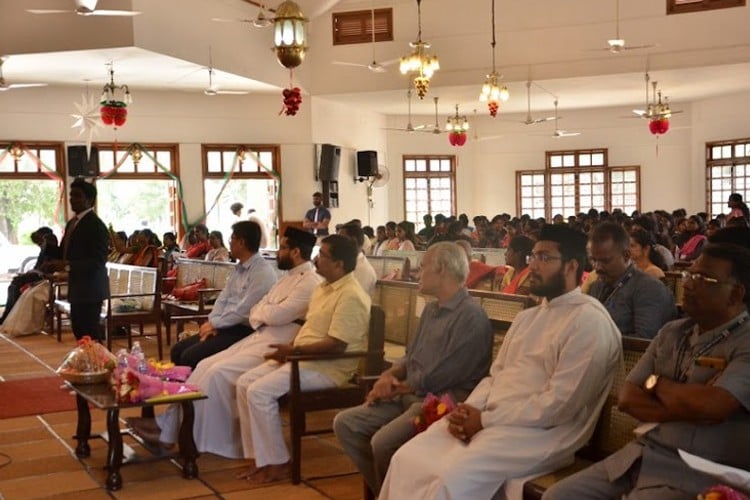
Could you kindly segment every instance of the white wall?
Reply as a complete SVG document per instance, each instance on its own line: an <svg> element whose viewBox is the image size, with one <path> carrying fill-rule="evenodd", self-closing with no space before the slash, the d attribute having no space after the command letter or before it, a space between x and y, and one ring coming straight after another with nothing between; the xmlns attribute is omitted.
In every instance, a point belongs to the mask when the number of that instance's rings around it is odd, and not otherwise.
<svg viewBox="0 0 750 500"><path fill-rule="evenodd" d="M300 220L311 203L310 194L321 187L314 179L314 143L312 136L312 109L317 107L307 95L296 117L278 116L282 96L222 96L208 97L198 93L133 90L134 103L130 105L127 123L115 133L111 128L101 128L94 140L105 142L117 141L126 145L134 142L179 143L180 171L189 220L193 220L204 211L200 148L201 143L248 143L281 145L282 200L284 219ZM74 103L81 100L82 89L49 87L0 93L0 140L32 141L36 140L59 141L69 144L82 144L77 129L70 128L74 121L70 114L75 112ZM329 142L351 148L385 150L384 140L371 131L379 131L378 115L370 113L355 113L348 119L349 113L333 104L320 103L317 129L327 131L314 142ZM365 186L353 186L351 174L342 175L342 210L346 210L346 220L357 217L367 221L368 211L359 193ZM349 172L353 167L342 165L342 172ZM97 97L99 88L91 90ZM385 202L379 204L385 211Z"/></svg>
<svg viewBox="0 0 750 500"><path fill-rule="evenodd" d="M389 201L389 218L396 220L403 217L402 167L401 160L403 154L457 154L457 213L493 215L504 212L516 214L516 199L515 172L519 170L544 169L545 151L569 149L608 148L610 166L641 166L641 206L643 210L672 209L683 206L692 212L704 210L703 178L705 162L695 161L693 132L691 128L695 126L691 104L679 104L672 107L684 111L672 117L671 131L658 139L658 156L656 138L649 133L646 120L634 118L629 108L604 108L588 110L562 110L559 125L561 129L582 132L579 137L553 138L554 123L550 122L527 126L513 121L525 119L518 115L500 115L493 119L487 114L470 117L469 139L463 148L450 147L445 134L434 136L429 134L392 131L388 132L389 162L394 166ZM389 117L389 127L404 127L407 117ZM712 125L701 118L703 127L713 130ZM422 123L424 117L413 117L413 123ZM710 103L705 106L716 112L714 105ZM723 120L721 116L712 116L712 120ZM729 136L744 136L738 131ZM750 133L746 126L744 137ZM743 123L735 118L734 123Z"/></svg>

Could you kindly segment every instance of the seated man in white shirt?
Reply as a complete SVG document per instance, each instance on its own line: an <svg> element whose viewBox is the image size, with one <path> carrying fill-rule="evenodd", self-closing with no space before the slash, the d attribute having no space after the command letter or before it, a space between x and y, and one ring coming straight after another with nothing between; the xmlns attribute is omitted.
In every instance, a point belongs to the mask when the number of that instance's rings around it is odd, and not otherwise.
<svg viewBox="0 0 750 500"><path fill-rule="evenodd" d="M357 246L358 251L356 267L354 271L354 275L357 280L365 291L371 298L374 294L375 288L378 277L374 269L367 259L363 251L363 243L365 238L363 230L356 223L350 222L341 226L338 230L337 234L344 236L354 241Z"/></svg>
<svg viewBox="0 0 750 500"><path fill-rule="evenodd" d="M530 257L530 292L544 298L542 304L519 313L507 334L489 373L456 410L401 447L392 458L379 499L427 498L434 499L471 499L490 498L508 479L531 474L541 474L572 463L575 451L586 443L592 434L600 411L609 393L615 369L622 355L620 333L604 307L596 300L581 293L578 287L586 258L585 235L565 226L545 225Z"/></svg>
<svg viewBox="0 0 750 500"><path fill-rule="evenodd" d="M287 272L250 311L249 322L255 333L236 343L227 349L202 360L188 379L189 383L197 386L210 399L195 402L194 438L199 452L210 452L229 458L243 458L235 397L235 385L238 378L247 371L265 362L264 354L271 350L270 345L291 342L305 317L313 291L321 281L310 261L310 256L316 241L314 234L292 227L287 227L277 253L277 267ZM181 419L178 405L171 405L166 412L153 419L130 418L125 420L145 441L161 442L162 446L169 447L177 441Z"/></svg>

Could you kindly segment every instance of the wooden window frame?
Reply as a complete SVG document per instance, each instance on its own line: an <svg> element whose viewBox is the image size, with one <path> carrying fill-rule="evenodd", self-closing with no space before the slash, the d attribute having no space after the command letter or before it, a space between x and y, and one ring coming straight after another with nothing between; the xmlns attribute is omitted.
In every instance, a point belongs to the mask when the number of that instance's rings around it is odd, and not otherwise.
<svg viewBox="0 0 750 500"><path fill-rule="evenodd" d="M201 189L204 206L203 210L206 211L205 202L204 180L209 179L223 179L227 172L208 172L208 152L228 152L235 153L241 148L254 152L271 152L273 165L272 166L273 171L281 178L282 173L281 160L281 146L277 144L202 144L201 149L202 171ZM232 173L232 178L237 179L251 179L268 180L268 174L261 172L238 172ZM282 230L285 228L286 224L283 214L283 202L280 197L278 200L278 210L277 217L279 233L279 242L283 234Z"/></svg>
<svg viewBox="0 0 750 500"><path fill-rule="evenodd" d="M170 187L170 218L172 225L175 229L178 240L179 241L185 233L186 229L184 226L182 218L182 209L179 198L177 186ZM171 176L157 168L155 172L123 172L105 173L106 180L134 180L143 179L164 180L173 181ZM151 153L154 150L168 150L172 156L170 174L179 178L179 144L175 143L143 143L142 147ZM121 144L113 143L94 143L93 145L98 148L100 154L104 151L113 151L117 160L116 154L125 150Z"/></svg>
<svg viewBox="0 0 750 500"><path fill-rule="evenodd" d="M610 212L613 210L612 201L612 173L617 172L635 171L636 179L636 211L641 209L641 189L640 166L609 166L608 149L604 148L589 148L586 149L545 151L545 168L536 170L524 170L516 171L516 213L520 216L522 212L522 178L526 175L536 175L543 174L545 179L544 186L544 197L545 203L544 207L545 219L550 221L553 216L551 202L551 175L570 173L575 174L575 214L580 213L580 193L579 174L586 173L604 172L604 209ZM581 154L603 154L603 164L594 166L580 166L579 161ZM551 157L562 155L574 155L574 166L551 167Z"/></svg>
<svg viewBox="0 0 750 500"><path fill-rule="evenodd" d="M64 143L60 142L44 141L26 141L14 140L12 141L0 141L0 151L3 151L11 144L17 143L32 151L38 156L39 150L44 149L54 150L55 154L55 169L57 175L64 179L66 169L64 168L65 162L64 147ZM37 172L21 172L17 171L17 166L14 166L14 172L0 172L0 179L7 180L17 180L21 179L40 180L47 180L50 178L40 170Z"/></svg>
<svg viewBox="0 0 750 500"><path fill-rule="evenodd" d="M746 0L699 0L683 3L678 0L667 0L666 12L668 15L675 14L698 12L728 8L741 7L746 5Z"/></svg>
<svg viewBox="0 0 750 500"><path fill-rule="evenodd" d="M713 179L711 170L715 167L724 167L728 166L734 168L739 165L743 165L750 166L750 156L745 156L741 157L737 156L735 146L743 144L750 144L750 137L746 138L707 142L706 147L705 196L705 205L706 211L712 219L719 215L712 212L713 198L713 191L711 183ZM732 183L731 192L741 192L743 199L750 196L750 173L746 173L744 177L747 182L745 189L738 189L735 183L736 177L733 170L730 178ZM732 154L730 158L712 159L712 148L721 146L732 146ZM726 197L718 203L726 205Z"/></svg>
<svg viewBox="0 0 750 500"><path fill-rule="evenodd" d="M150 143L148 144L142 144L143 148L150 153L154 150L166 150L170 152L172 156L172 161L170 173L179 178L179 144L175 143ZM107 173L102 173L109 179L117 180L118 179L167 179L171 180L171 177L157 168L155 172L121 172L117 171L111 174ZM128 151L121 144L113 143L104 143L101 142L92 144L98 149L100 154L104 151L111 151L115 154Z"/></svg>
<svg viewBox="0 0 750 500"><path fill-rule="evenodd" d="M355 11L337 12L332 13L332 36L333 46L366 43L371 43L373 39L372 32L372 9ZM376 27L384 18L385 22L385 31L375 30L375 42L391 41L394 39L393 34L393 8L374 9ZM350 34L342 34L338 27L342 22L353 23L360 23L359 33Z"/></svg>
<svg viewBox="0 0 750 500"><path fill-rule="evenodd" d="M458 164L456 155L402 155L403 182L402 186L403 200L403 213L405 218L407 213L406 206L406 183L407 179L413 179L426 178L430 179L449 178L451 185L451 213L442 215L457 215L456 180L456 175ZM451 168L449 172L432 172L428 170L421 172L407 172L406 167L406 161L424 160L429 163L432 160L450 160ZM435 214L431 206L428 190L428 199L429 213L434 216ZM412 221L418 226L423 223L421 221Z"/></svg>
<svg viewBox="0 0 750 500"><path fill-rule="evenodd" d="M257 153L268 152L272 153L273 170L280 175L281 173L280 150L280 146L275 144L201 144L202 173L203 179L223 179L227 173L223 168L221 172L209 172L208 167L208 152L235 153L241 148ZM233 174L233 178L250 179L268 179L267 173L259 172L245 172L237 171Z"/></svg>

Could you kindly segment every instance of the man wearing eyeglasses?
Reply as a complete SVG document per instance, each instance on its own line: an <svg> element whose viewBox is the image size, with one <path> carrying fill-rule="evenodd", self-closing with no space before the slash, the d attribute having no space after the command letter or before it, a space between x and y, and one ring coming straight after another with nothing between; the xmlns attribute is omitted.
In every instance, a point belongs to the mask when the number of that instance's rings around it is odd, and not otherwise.
<svg viewBox="0 0 750 500"><path fill-rule="evenodd" d="M613 222L603 222L594 227L590 236L591 261L598 278L590 287L588 294L598 299L608 311L623 335L652 339L661 326L676 317L676 312L674 296L665 285L655 278L646 274L635 266L630 257L630 237L623 227Z"/></svg>
<svg viewBox="0 0 750 500"><path fill-rule="evenodd" d="M545 225L530 256L530 292L545 299L541 304L517 314L489 373L456 410L401 447L393 456L379 499L421 498L442 499L470 499L491 498L510 478L542 474L572 463L575 451L586 443L592 434L600 411L609 393L614 374L622 354L620 333L608 313L598 301L580 292L578 287L586 258L586 235L562 225Z"/></svg>
<svg viewBox="0 0 750 500"><path fill-rule="evenodd" d="M545 500L580 498L621 498L655 499L692 498L719 481L713 477L689 468L678 454L678 449L731 467L750 470L750 348L750 323L747 310L750 294L750 250L729 243L707 244L701 255L683 275L684 287L683 308L689 317L666 323L628 377L619 396L618 408L643 422L655 422L640 428L640 437L603 461L557 484L543 496Z"/></svg>

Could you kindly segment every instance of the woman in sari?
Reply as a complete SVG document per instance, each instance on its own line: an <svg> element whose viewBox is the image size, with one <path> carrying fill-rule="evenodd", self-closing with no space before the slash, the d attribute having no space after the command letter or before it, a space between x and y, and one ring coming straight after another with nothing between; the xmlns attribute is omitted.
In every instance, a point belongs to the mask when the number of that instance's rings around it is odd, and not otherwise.
<svg viewBox="0 0 750 500"><path fill-rule="evenodd" d="M635 229L630 234L630 247L631 257L637 268L654 277L660 279L664 277L664 271L668 269L662 255L655 251L655 242L651 234L642 229Z"/></svg>
<svg viewBox="0 0 750 500"><path fill-rule="evenodd" d="M518 235L511 239L506 251L505 257L507 268L500 287L500 291L504 293L520 295L526 295L530 294L528 281L529 275L529 268L527 262L527 258L531 253L535 242L526 236Z"/></svg>
<svg viewBox="0 0 750 500"><path fill-rule="evenodd" d="M680 261L693 261L699 256L707 240L705 233L705 224L701 218L696 215L691 215L687 221L684 244L679 248L678 255Z"/></svg>
<svg viewBox="0 0 750 500"><path fill-rule="evenodd" d="M205 261L224 262L229 262L230 260L229 253L223 242L223 234L219 231L212 231L209 235L209 241L211 248L206 255Z"/></svg>

